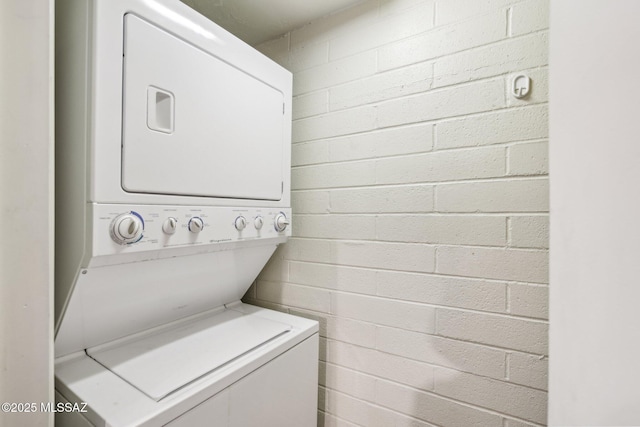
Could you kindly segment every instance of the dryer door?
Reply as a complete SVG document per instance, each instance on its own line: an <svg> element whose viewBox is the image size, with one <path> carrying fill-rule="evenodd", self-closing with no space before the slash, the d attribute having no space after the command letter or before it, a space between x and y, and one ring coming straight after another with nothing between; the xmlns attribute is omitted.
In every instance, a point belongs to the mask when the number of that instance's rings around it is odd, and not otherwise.
<svg viewBox="0 0 640 427"><path fill-rule="evenodd" d="M125 18L122 166L122 187L127 192L267 200L280 200L282 195L283 169L283 149L289 149L283 138L283 93L239 69L146 21L128 13Z"/></svg>

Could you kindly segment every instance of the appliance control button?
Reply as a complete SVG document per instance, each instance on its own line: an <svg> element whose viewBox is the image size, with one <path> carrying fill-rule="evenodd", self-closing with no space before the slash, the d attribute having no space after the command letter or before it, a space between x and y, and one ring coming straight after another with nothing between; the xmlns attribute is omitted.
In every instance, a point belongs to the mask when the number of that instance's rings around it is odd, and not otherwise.
<svg viewBox="0 0 640 427"><path fill-rule="evenodd" d="M112 222L111 225L110 233L112 240L117 243L123 245L134 243L141 239L144 228L144 222L141 216L134 211L117 216Z"/></svg>
<svg viewBox="0 0 640 427"><path fill-rule="evenodd" d="M274 225L275 229L279 232L283 232L287 227L290 223L285 214L281 212L275 218Z"/></svg>
<svg viewBox="0 0 640 427"><path fill-rule="evenodd" d="M174 234L176 232L177 228L177 219L173 217L168 217L164 222L162 226L162 229L165 234L170 235Z"/></svg>
<svg viewBox="0 0 640 427"><path fill-rule="evenodd" d="M246 219L242 216L240 216L235 219L235 224L234 222L235 227L238 231L242 231L246 226L247 224Z"/></svg>
<svg viewBox="0 0 640 427"><path fill-rule="evenodd" d="M257 230L260 230L262 227L264 223L262 216L256 216L254 219L254 225Z"/></svg>
<svg viewBox="0 0 640 427"><path fill-rule="evenodd" d="M199 217L193 217L189 220L188 227L189 231L193 233L199 233L204 228L204 224L203 220Z"/></svg>

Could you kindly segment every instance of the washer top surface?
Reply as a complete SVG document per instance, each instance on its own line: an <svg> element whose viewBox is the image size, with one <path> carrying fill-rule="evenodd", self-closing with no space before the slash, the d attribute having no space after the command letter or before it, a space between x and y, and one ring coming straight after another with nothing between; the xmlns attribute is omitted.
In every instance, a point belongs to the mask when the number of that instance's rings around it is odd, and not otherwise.
<svg viewBox="0 0 640 427"><path fill-rule="evenodd" d="M169 329L164 329L111 346L88 349L87 354L102 365L151 398L157 401L195 380L223 366L233 360L292 329L290 325L229 309L226 309L214 316L190 321L175 325Z"/></svg>

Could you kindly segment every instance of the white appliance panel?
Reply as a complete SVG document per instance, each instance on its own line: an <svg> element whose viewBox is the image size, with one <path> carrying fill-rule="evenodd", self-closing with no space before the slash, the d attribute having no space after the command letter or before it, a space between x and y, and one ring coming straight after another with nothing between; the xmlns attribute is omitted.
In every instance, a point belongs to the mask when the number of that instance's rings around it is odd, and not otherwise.
<svg viewBox="0 0 640 427"><path fill-rule="evenodd" d="M316 424L318 322L240 303L241 299L275 249L291 235L290 185L292 74L183 4L174 0L56 0L56 16L62 24L56 26L57 69L56 90L62 100L56 107L56 158L68 160L57 172L56 251L56 392L60 401L89 403L87 414L72 414L58 421L72 425L155 427L161 425L204 425L309 427ZM259 412L246 413L247 398L251 399Z"/></svg>
<svg viewBox="0 0 640 427"><path fill-rule="evenodd" d="M211 423L211 419L215 419L215 423L216 427L229 427L229 388L209 398L204 402L167 424L163 427L191 427Z"/></svg>
<svg viewBox="0 0 640 427"><path fill-rule="evenodd" d="M88 402L88 413L82 414L96 426L128 427L132 426L155 427L175 421L171 426L226 425L230 420L233 427L261 427L267 425L276 425L284 427L310 427L316 425L316 415L318 367L318 323L311 320L249 305L238 303L227 308L252 317L292 326L291 330L236 358L217 369L188 384L157 402L90 357L83 351L56 360L56 389L68 402ZM254 405L264 408L264 417L260 417ZM282 415L288 413L287 422L277 423L271 421L282 420ZM254 414L244 414L249 407ZM219 411L221 405L225 406L227 411ZM216 318L220 312L210 314ZM202 316L205 322L208 316ZM221 414L228 415L217 418Z"/></svg>
<svg viewBox="0 0 640 427"><path fill-rule="evenodd" d="M266 245L275 245L283 242L291 235L293 225L289 224L284 231L278 232L274 226L278 215L284 215L287 219L291 218L291 209L207 207L203 206L135 205L95 204L89 206L93 219L92 253L95 257L92 261L93 266L115 263L136 262L156 258L163 258L207 251L229 250L229 244ZM115 218L120 214L134 212L143 220L143 230L141 239L133 244L120 245L111 238L109 231ZM195 217L203 220L203 228L197 233L189 231L189 223ZM163 228L169 219L174 220L176 225L175 230L172 234L167 234ZM235 223L241 219L246 225L244 229L238 229ZM136 256L131 254L151 251L151 254Z"/></svg>
<svg viewBox="0 0 640 427"><path fill-rule="evenodd" d="M212 317L181 323L167 329L159 330L146 336L103 348L88 349L87 354L95 360L153 399L158 401L178 389L261 345L270 340L291 330L292 326L232 310L225 310Z"/></svg>
<svg viewBox="0 0 640 427"><path fill-rule="evenodd" d="M311 338L299 344L277 358L241 379L223 392L219 393L168 424L167 427L187 427L212 425L211 421L215 415L215 427L262 427L266 426L289 427L315 427L317 423L317 393L318 373L315 363L318 353L318 339Z"/></svg>
<svg viewBox="0 0 640 427"><path fill-rule="evenodd" d="M79 276L66 310L65 319L56 336L56 357L62 356L136 333L223 306L241 298L275 250L275 245L238 248L231 250L106 266L85 269Z"/></svg>
<svg viewBox="0 0 640 427"><path fill-rule="evenodd" d="M122 167L122 187L126 192L262 200L281 200L283 193L283 175L284 97L282 92L166 31L132 14L125 14Z"/></svg>
<svg viewBox="0 0 640 427"><path fill-rule="evenodd" d="M241 380L229 388L229 427L260 427L267 426L290 427L317 427L318 381L317 359L319 352L319 340L312 338L303 342Z"/></svg>

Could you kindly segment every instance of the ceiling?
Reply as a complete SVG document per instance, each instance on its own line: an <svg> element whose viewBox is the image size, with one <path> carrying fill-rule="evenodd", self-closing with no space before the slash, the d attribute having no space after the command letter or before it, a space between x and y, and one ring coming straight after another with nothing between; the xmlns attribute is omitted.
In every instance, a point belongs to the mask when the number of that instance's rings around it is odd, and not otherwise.
<svg viewBox="0 0 640 427"><path fill-rule="evenodd" d="M254 45L276 38L311 21L334 12L351 6L364 0L180 0L249 44Z"/></svg>

